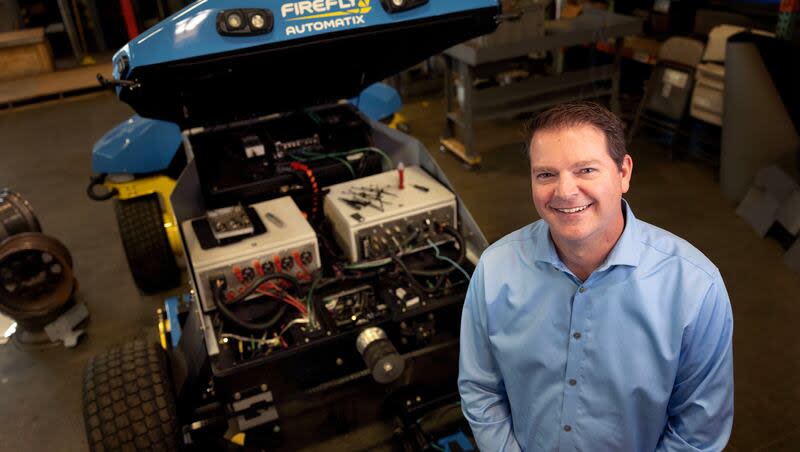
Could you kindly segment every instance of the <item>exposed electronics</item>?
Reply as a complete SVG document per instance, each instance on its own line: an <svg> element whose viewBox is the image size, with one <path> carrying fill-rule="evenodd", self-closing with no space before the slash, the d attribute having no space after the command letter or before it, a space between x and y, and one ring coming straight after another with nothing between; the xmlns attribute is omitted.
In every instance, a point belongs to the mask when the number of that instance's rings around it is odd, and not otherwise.
<svg viewBox="0 0 800 452"><path fill-rule="evenodd" d="M331 222L336 240L352 263L380 259L429 247L431 243L440 243L443 239L436 225L456 225L456 199L454 194L419 167L413 166L404 169L401 182L400 170L394 170L331 186L325 199L324 210L326 216Z"/></svg>
<svg viewBox="0 0 800 452"><path fill-rule="evenodd" d="M320 264L317 236L291 197L284 197L255 204L245 208L249 213L249 223L254 223L253 232L232 242L222 241L210 243L204 231L212 220L208 216L184 221L181 225L199 294L204 310L209 311L215 308L210 281L225 280L225 297L232 298L245 291L251 282L264 275L276 272L288 273L300 280L310 280L311 274ZM245 222L237 217L239 223Z"/></svg>
<svg viewBox="0 0 800 452"><path fill-rule="evenodd" d="M211 208L222 207L241 202L255 202L288 195L303 203L302 197L314 196L314 185L323 186L381 172L382 156L374 151L358 152L370 147L369 126L351 104L336 104L243 121L225 126L198 130L193 133L190 139L206 203ZM301 205L304 211L307 206Z"/></svg>

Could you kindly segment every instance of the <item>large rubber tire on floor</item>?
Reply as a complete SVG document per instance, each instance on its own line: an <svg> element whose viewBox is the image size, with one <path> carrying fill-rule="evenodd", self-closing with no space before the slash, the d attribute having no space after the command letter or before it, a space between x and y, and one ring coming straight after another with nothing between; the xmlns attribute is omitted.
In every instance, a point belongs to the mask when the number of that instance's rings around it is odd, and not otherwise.
<svg viewBox="0 0 800 452"><path fill-rule="evenodd" d="M136 285L145 293L152 293L176 287L180 282L180 272L163 224L163 218L159 200L156 194L149 195L125 200L115 200L115 210L122 242L132 276Z"/></svg>
<svg viewBox="0 0 800 452"><path fill-rule="evenodd" d="M175 403L167 367L165 352L157 343L149 344L142 340L136 340L114 348L91 359L86 367L83 384L83 413L89 447L92 452L119 450L178 451L178 425Z"/></svg>

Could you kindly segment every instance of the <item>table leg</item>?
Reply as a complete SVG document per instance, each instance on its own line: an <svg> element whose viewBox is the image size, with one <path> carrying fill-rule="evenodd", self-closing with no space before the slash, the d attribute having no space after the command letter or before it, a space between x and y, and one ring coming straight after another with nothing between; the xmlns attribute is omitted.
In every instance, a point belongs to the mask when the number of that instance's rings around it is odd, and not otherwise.
<svg viewBox="0 0 800 452"><path fill-rule="evenodd" d="M614 39L614 49L613 72L611 81L612 85L612 90L610 104L612 112L619 116L621 115L621 107L619 98L621 66L621 56L624 43L623 38L619 37Z"/></svg>

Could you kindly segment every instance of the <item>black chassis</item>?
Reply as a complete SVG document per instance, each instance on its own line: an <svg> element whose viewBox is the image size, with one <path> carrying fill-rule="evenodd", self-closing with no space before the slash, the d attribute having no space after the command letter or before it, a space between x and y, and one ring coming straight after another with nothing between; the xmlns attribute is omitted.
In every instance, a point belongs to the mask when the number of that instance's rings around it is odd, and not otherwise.
<svg viewBox="0 0 800 452"><path fill-rule="evenodd" d="M457 401L458 342L464 290L434 299L426 299L418 308L405 312L399 311L373 325L384 329L406 363L406 369L398 380L386 386L373 380L355 346L357 330L338 332L332 327L326 335L283 351L244 363L218 362L214 350L218 346L208 316L203 313L199 300L195 296L182 324L182 334L178 346L168 350L180 426L185 444L205 449L211 441L229 441L238 431L238 426L252 422L261 424L247 433L249 439L256 436L258 445L275 449L293 450L330 438L380 419L393 418L412 428L416 419L432 409ZM383 150L396 162L420 166L454 192L452 186L424 146L414 138L375 122L371 122L371 137L375 145ZM194 162L190 162L178 181L172 196L172 202L178 223L204 214L202 191ZM468 259L473 266L488 243L458 195L459 229L466 245ZM415 340L409 329L428 332L424 340ZM191 137L185 134L184 144L191 152Z"/></svg>

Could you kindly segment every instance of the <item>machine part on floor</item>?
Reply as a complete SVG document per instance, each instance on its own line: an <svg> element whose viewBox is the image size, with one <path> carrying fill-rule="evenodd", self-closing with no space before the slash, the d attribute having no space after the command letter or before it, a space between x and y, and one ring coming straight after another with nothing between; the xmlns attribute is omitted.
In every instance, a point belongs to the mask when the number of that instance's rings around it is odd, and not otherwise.
<svg viewBox="0 0 800 452"><path fill-rule="evenodd" d="M88 310L84 304L79 303L74 305L60 316L54 321L44 327L44 330L51 342L61 342L66 348L71 348L77 345L78 340L85 330L75 328L86 320L89 316Z"/></svg>
<svg viewBox="0 0 800 452"><path fill-rule="evenodd" d="M115 200L114 204L120 235L131 273L136 284L141 290L147 293L157 292L177 286L180 280L180 271L166 233L161 206L157 193L123 200Z"/></svg>
<svg viewBox="0 0 800 452"><path fill-rule="evenodd" d="M356 340L356 348L361 355L376 382L384 384L390 383L400 377L404 369L405 365L404 361L395 348L384 331L377 327L371 327L366 329L359 334Z"/></svg>
<svg viewBox="0 0 800 452"><path fill-rule="evenodd" d="M107 450L154 450L179 451L177 412L165 352L156 344L150 344L143 340L135 340L116 347L89 360L84 374L83 385L83 414L90 451L97 452Z"/></svg>
<svg viewBox="0 0 800 452"><path fill-rule="evenodd" d="M41 227L30 203L26 200L18 193L11 191L6 188L0 189L0 242L12 235L24 232L41 232Z"/></svg>
<svg viewBox="0 0 800 452"><path fill-rule="evenodd" d="M54 344L66 337L65 345L75 337L67 333L54 338L45 331L46 327L61 318L65 312L73 305L73 295L77 285L72 269L72 258L66 247L55 239L38 232L24 232L6 239L0 243L0 312L14 319L18 325L13 339L21 346L33 346ZM80 322L74 323L68 322L74 327Z"/></svg>

